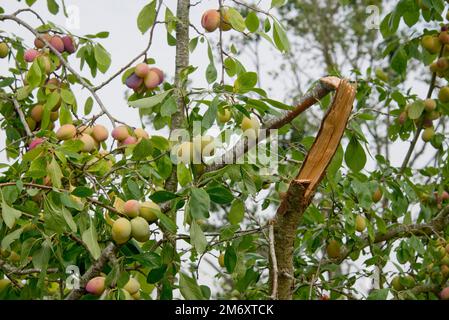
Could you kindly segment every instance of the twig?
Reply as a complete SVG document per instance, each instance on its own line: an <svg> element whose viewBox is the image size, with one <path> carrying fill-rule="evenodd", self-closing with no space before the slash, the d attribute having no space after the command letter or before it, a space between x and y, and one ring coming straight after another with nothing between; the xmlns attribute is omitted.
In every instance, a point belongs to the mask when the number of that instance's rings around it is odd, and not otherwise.
<svg viewBox="0 0 449 320"><path fill-rule="evenodd" d="M32 137L33 135L27 123L23 112L20 108L20 106L18 102L15 98L12 98L13 103L16 110L19 116L19 118L25 130L28 137Z"/></svg>

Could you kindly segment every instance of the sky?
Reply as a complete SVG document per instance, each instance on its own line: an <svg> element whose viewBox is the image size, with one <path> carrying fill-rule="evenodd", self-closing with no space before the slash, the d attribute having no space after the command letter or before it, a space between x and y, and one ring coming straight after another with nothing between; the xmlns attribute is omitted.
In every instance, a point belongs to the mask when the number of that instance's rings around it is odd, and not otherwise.
<svg viewBox="0 0 449 320"><path fill-rule="evenodd" d="M99 84L141 52L147 44L148 34L142 35L137 27L136 19L143 6L150 2L146 0L130 0L126 1L112 0L98 0L94 1L76 0L66 0L67 9L74 14L68 19L61 14L55 16L51 15L46 8L46 1L38 0L33 7L45 20L49 20L67 29L73 34L82 35L106 31L110 32L109 38L99 40L112 56L112 65L105 75L101 74L95 79L94 84ZM125 96L126 87L121 83L121 77L117 77L108 85L102 89L98 93L108 110L114 117L131 125L140 126L140 121L137 110L128 107ZM173 79L175 48L167 45L164 26L160 23L156 28L153 42L148 55L156 60L156 65L164 71L168 80ZM275 69L281 61L280 54L270 48L270 45L262 44L261 48L262 66L261 83L270 85L269 92L272 98L280 99L284 98L284 83L277 84L270 81L269 71ZM190 63L199 69L191 76L192 86L201 87L208 87L204 75L207 58L205 44L198 43L198 47L190 57ZM202 13L208 9L216 7L217 0L210 1L205 0L191 8L191 22L201 30L200 22ZM32 46L34 38L28 31L13 22L1 23L0 28L21 36L27 46ZM408 142L396 142L392 148L392 164L399 166L408 147ZM8 0L0 3L8 13L27 6L22 2ZM202 267L201 272L201 283L214 283L213 275L215 271L209 267ZM80 110L89 95L87 91L75 85L74 89ZM21 17L36 27L39 23L30 13L24 13ZM419 95L423 97L425 88L417 82L410 84ZM165 0L172 12L176 12L176 0ZM271 0L261 0L259 6L268 10ZM0 73L5 74L7 66L7 62L3 60L0 64ZM110 123L106 117L101 117L98 122L110 128ZM78 60L72 55L68 60L73 66L78 67ZM317 79L323 75L314 70L307 70L307 74L316 75ZM241 57L243 63L252 66L251 60L247 57ZM148 128L150 134L164 135L168 131L155 132ZM89 68L84 68L82 75L90 78ZM367 168L372 169L375 165L374 161L369 159ZM207 35L216 42L217 33ZM0 148L4 148L4 139L0 139ZM0 161L6 162L3 152L0 156ZM195 30L190 28L190 34L195 35ZM94 111L99 112L99 107L95 106ZM426 163L425 156L420 163ZM225 37L225 42L229 36L229 32ZM162 14L158 20L162 20ZM262 194L260 198L266 196Z"/></svg>

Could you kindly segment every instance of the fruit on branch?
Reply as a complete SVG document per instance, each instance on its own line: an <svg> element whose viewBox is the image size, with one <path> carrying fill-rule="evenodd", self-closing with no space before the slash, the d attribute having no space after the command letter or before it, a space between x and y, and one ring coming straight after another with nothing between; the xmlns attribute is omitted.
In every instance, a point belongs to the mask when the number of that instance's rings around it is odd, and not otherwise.
<svg viewBox="0 0 449 320"><path fill-rule="evenodd" d="M435 131L433 127L427 127L429 128L425 128L423 132L421 137L424 142L428 142L434 137L435 133Z"/></svg>
<svg viewBox="0 0 449 320"><path fill-rule="evenodd" d="M138 140L143 139L143 138L148 139L149 137L149 135L144 129L140 128L136 128L135 130L134 128L134 133Z"/></svg>
<svg viewBox="0 0 449 320"><path fill-rule="evenodd" d="M78 139L82 142L83 142L83 147L81 150L81 151L86 152L92 152L97 147L96 142L89 134L83 133L82 133Z"/></svg>
<svg viewBox="0 0 449 320"><path fill-rule="evenodd" d="M426 114L425 113L425 117L426 119L435 120L441 117L441 113L435 110L433 111Z"/></svg>
<svg viewBox="0 0 449 320"><path fill-rule="evenodd" d="M68 36L70 35L66 35L62 37L62 39L64 46L64 51L70 54L74 53L76 50L76 44L73 38L74 37Z"/></svg>
<svg viewBox="0 0 449 320"><path fill-rule="evenodd" d="M223 124L228 122L231 118L231 111L229 109L225 108L226 109L220 110L217 113L218 122L223 123Z"/></svg>
<svg viewBox="0 0 449 320"><path fill-rule="evenodd" d="M147 222L152 223L156 222L158 218L157 214L161 212L161 210L159 206L155 203L151 201L147 201L142 203L141 202L139 213L139 215L147 221Z"/></svg>
<svg viewBox="0 0 449 320"><path fill-rule="evenodd" d="M8 56L9 52L9 48L7 44L4 42L0 42L0 58L4 58Z"/></svg>
<svg viewBox="0 0 449 320"><path fill-rule="evenodd" d="M214 9L211 9L204 12L201 19L201 24L204 29L208 32L212 32L216 30L219 27L220 23L220 15L219 11Z"/></svg>
<svg viewBox="0 0 449 320"><path fill-rule="evenodd" d="M441 300L449 300L449 287L445 287L447 288L442 289L440 293L439 294Z"/></svg>
<svg viewBox="0 0 449 320"><path fill-rule="evenodd" d="M359 232L363 232L366 228L366 221L365 217L361 216L362 215L357 215L355 222L356 230Z"/></svg>
<svg viewBox="0 0 449 320"><path fill-rule="evenodd" d="M226 8L222 8L221 13L221 19L220 24L219 26L222 31L227 31L231 30L232 27L230 21L230 16L229 12Z"/></svg>
<svg viewBox="0 0 449 320"><path fill-rule="evenodd" d="M26 117L26 121L30 130L33 131L36 129L37 124L35 120L30 117Z"/></svg>
<svg viewBox="0 0 449 320"><path fill-rule="evenodd" d="M145 63L138 63L140 64L136 65L134 72L139 78L143 78L147 75L150 70L149 66Z"/></svg>
<svg viewBox="0 0 449 320"><path fill-rule="evenodd" d="M149 226L148 222L142 217L136 217L131 220L132 236L135 239L140 242L145 242L149 240L150 233Z"/></svg>
<svg viewBox="0 0 449 320"><path fill-rule="evenodd" d="M131 277L130 277L128 281L123 288L125 290L131 295L133 295L139 292L140 288L140 284L135 278Z"/></svg>
<svg viewBox="0 0 449 320"><path fill-rule="evenodd" d="M132 218L139 216L140 204L137 200L129 200L125 202L123 206L123 213L129 217Z"/></svg>
<svg viewBox="0 0 449 320"><path fill-rule="evenodd" d="M445 103L449 102L449 87L447 86L443 87L442 87L439 92L438 97L441 102Z"/></svg>
<svg viewBox="0 0 449 320"><path fill-rule="evenodd" d="M56 111L52 112L50 114L50 121L54 122L54 121L58 120L59 116L59 113Z"/></svg>
<svg viewBox="0 0 449 320"><path fill-rule="evenodd" d="M60 53L63 53L65 49L64 47L64 43L61 37L56 35L55 35L51 38L50 43L50 45Z"/></svg>
<svg viewBox="0 0 449 320"><path fill-rule="evenodd" d="M245 116L246 117L243 117L241 124L241 128L242 130L245 134L253 136L254 134L257 138L259 132L260 126L260 124L257 118L253 116L254 117L249 118Z"/></svg>
<svg viewBox="0 0 449 320"><path fill-rule="evenodd" d="M407 275L403 277L402 282L403 283L405 288L408 289L413 288L416 284L416 282L413 276L411 275Z"/></svg>
<svg viewBox="0 0 449 320"><path fill-rule="evenodd" d="M160 83L161 82L159 77L158 73L152 70L151 69L145 77L144 80L145 87L148 89L153 89L157 87Z"/></svg>
<svg viewBox="0 0 449 320"><path fill-rule="evenodd" d="M138 140L136 137L132 136L128 136L126 139L121 142L122 144L126 146L130 145L134 145L135 144L139 141Z"/></svg>
<svg viewBox="0 0 449 320"><path fill-rule="evenodd" d="M35 121L37 122L41 122L43 115L44 109L43 105L39 104L36 104L32 109L30 113L31 118Z"/></svg>
<svg viewBox="0 0 449 320"><path fill-rule="evenodd" d="M160 85L164 80L164 74L162 70L156 67L151 67L150 70L150 72L154 72L158 75L159 79L159 81L158 85Z"/></svg>
<svg viewBox="0 0 449 320"><path fill-rule="evenodd" d="M444 278L445 278L449 277L449 266L447 265L441 265L440 268L441 273Z"/></svg>
<svg viewBox="0 0 449 320"><path fill-rule="evenodd" d="M96 296L100 296L104 292L105 288L105 277L101 276L97 276L89 280L87 284L86 285L85 290L89 293Z"/></svg>
<svg viewBox="0 0 449 320"><path fill-rule="evenodd" d="M34 41L34 44L36 48L41 49L45 47L46 46L44 42L38 37L36 37ZM40 37L44 38L47 42L50 42L52 37L50 34L46 33L44 34L40 34Z"/></svg>
<svg viewBox="0 0 449 320"><path fill-rule="evenodd" d="M128 129L128 127L124 126L119 126L113 129L111 134L113 138L119 141L123 141L124 140L128 137L130 136Z"/></svg>
<svg viewBox="0 0 449 320"><path fill-rule="evenodd" d="M102 125L96 125L92 128L92 132L91 134L94 139L98 142L102 142L108 139L109 133L107 129Z"/></svg>
<svg viewBox="0 0 449 320"><path fill-rule="evenodd" d="M41 138L37 137L39 138L34 138L29 145L29 148L28 148L30 151L37 147L38 145L42 144L45 140L42 138Z"/></svg>
<svg viewBox="0 0 449 320"><path fill-rule="evenodd" d="M138 90L141 85L142 85L143 81L143 79L139 77L134 73L127 78L125 83L127 87L134 90Z"/></svg>
<svg viewBox="0 0 449 320"><path fill-rule="evenodd" d="M372 195L372 201L375 203L379 202L382 198L383 194L382 190L379 188L378 187Z"/></svg>
<svg viewBox="0 0 449 320"><path fill-rule="evenodd" d="M4 291L11 283L12 282L8 279L0 279L0 293Z"/></svg>
<svg viewBox="0 0 449 320"><path fill-rule="evenodd" d="M219 257L218 258L219 265L224 268L225 266L225 255L224 253L220 253Z"/></svg>
<svg viewBox="0 0 449 320"><path fill-rule="evenodd" d="M400 276L396 276L392 279L391 284L392 288L397 291L401 291L404 290L404 286L401 283L401 278Z"/></svg>
<svg viewBox="0 0 449 320"><path fill-rule="evenodd" d="M431 119L424 117L426 118L422 119L422 126L425 128L433 127L433 121Z"/></svg>
<svg viewBox="0 0 449 320"><path fill-rule="evenodd" d="M439 52L441 48L442 45L438 37L431 35L426 35L422 37L421 43L424 49L425 49L430 53L435 54Z"/></svg>
<svg viewBox="0 0 449 320"><path fill-rule="evenodd" d="M439 41L443 44L449 44L449 33L447 31L444 31L440 32L440 33L438 37Z"/></svg>
<svg viewBox="0 0 449 320"><path fill-rule="evenodd" d="M437 60L436 64L438 71L442 72L447 70L449 67L449 62L447 58L446 57L442 57Z"/></svg>
<svg viewBox="0 0 449 320"><path fill-rule="evenodd" d="M63 125L58 129L56 133L56 137L60 140L68 140L74 138L76 134L76 127L72 124L66 124L64 125Z"/></svg>
<svg viewBox="0 0 449 320"><path fill-rule="evenodd" d="M130 221L125 218L119 218L113 223L112 230L112 237L114 241L118 244L123 244L125 243L130 239L131 235L131 230L132 230Z"/></svg>
<svg viewBox="0 0 449 320"><path fill-rule="evenodd" d="M435 110L437 106L436 101L433 99L427 99L425 100L424 101L424 107L427 112L431 112Z"/></svg>
<svg viewBox="0 0 449 320"><path fill-rule="evenodd" d="M62 84L61 83L58 78L50 78L46 83L46 87L52 92L60 88Z"/></svg>
<svg viewBox="0 0 449 320"><path fill-rule="evenodd" d="M333 239L331 240L330 240L326 248L327 255L332 259L336 259L340 257L341 253L341 246L339 242L337 240Z"/></svg>
<svg viewBox="0 0 449 320"><path fill-rule="evenodd" d="M441 196L437 193L439 192L434 192L435 200L438 203L436 204L440 204L445 201L449 200L449 194L448 192L444 190L441 194ZM447 248L449 249L449 244ZM448 252L449 254L449 251Z"/></svg>
<svg viewBox="0 0 449 320"><path fill-rule="evenodd" d="M38 51L34 49L29 49L25 51L24 56L25 61L30 63L34 61L40 54L39 51Z"/></svg>

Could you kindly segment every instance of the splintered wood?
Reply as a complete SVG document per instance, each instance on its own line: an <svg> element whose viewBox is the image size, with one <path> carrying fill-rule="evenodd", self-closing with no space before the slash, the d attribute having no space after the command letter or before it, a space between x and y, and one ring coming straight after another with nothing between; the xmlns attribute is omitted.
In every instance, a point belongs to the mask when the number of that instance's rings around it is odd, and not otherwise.
<svg viewBox="0 0 449 320"><path fill-rule="evenodd" d="M306 202L313 194L324 175L326 170L332 159L338 147L345 130L353 105L355 99L356 89L346 80L341 80L335 95L331 106L322 122L321 127L313 144L305 159L296 179L310 182L304 195Z"/></svg>

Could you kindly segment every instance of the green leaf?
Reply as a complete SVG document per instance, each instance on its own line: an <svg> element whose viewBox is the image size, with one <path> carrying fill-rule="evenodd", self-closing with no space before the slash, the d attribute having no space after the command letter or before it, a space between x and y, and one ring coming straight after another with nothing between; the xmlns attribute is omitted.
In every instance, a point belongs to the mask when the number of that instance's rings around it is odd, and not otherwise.
<svg viewBox="0 0 449 320"><path fill-rule="evenodd" d="M191 173L189 168L187 168L185 164L181 162L177 164L177 177L179 184L183 187L185 186L192 181L192 178Z"/></svg>
<svg viewBox="0 0 449 320"><path fill-rule="evenodd" d="M84 107L84 114L86 115L90 114L90 113L92 110L93 105L93 101L92 97L88 97L86 100Z"/></svg>
<svg viewBox="0 0 449 320"><path fill-rule="evenodd" d="M172 95L171 96L167 98L161 106L161 109L160 114L165 117L168 117L177 112L178 108L176 101Z"/></svg>
<svg viewBox="0 0 449 320"><path fill-rule="evenodd" d="M143 7L143 8L140 12L137 19L137 24L138 28L141 32L143 34L148 31L153 24L155 20L156 16L156 1L154 0L149 4Z"/></svg>
<svg viewBox="0 0 449 320"><path fill-rule="evenodd" d="M397 73L401 74L405 73L406 69L407 69L408 57L406 52L402 46L401 48L397 50L393 56L391 61L391 65L392 69L396 71Z"/></svg>
<svg viewBox="0 0 449 320"><path fill-rule="evenodd" d="M220 185L208 188L206 190L209 195L210 199L214 202L220 204L226 204L231 203L234 199L234 195L226 188Z"/></svg>
<svg viewBox="0 0 449 320"><path fill-rule="evenodd" d="M243 201L239 199L235 199L232 203L231 208L228 214L228 220L229 220L231 224L238 224L242 221L244 217L245 209L244 203Z"/></svg>
<svg viewBox="0 0 449 320"><path fill-rule="evenodd" d="M227 12L229 16L229 21L233 28L238 31L241 32L243 32L246 28L245 20L237 10L231 7L230 6L227 10Z"/></svg>
<svg viewBox="0 0 449 320"><path fill-rule="evenodd" d="M72 91L66 89L62 89L61 92L61 97L63 101L69 105L75 105L76 101L76 99Z"/></svg>
<svg viewBox="0 0 449 320"><path fill-rule="evenodd" d="M209 218L210 200L208 193L203 189L196 188L192 188L191 190L189 202L190 213L194 219L200 219Z"/></svg>
<svg viewBox="0 0 449 320"><path fill-rule="evenodd" d="M235 92L242 93L244 93L256 86L258 79L257 73L253 72L244 72L238 76L234 83L234 88Z"/></svg>
<svg viewBox="0 0 449 320"><path fill-rule="evenodd" d="M284 29L277 21L273 21L273 27L274 25L273 32L273 39L276 46L281 52L285 52L289 51L290 45L286 34Z"/></svg>
<svg viewBox="0 0 449 320"><path fill-rule="evenodd" d="M179 287L181 293L183 297L187 300L205 300L205 297L204 297L201 289L194 278L191 278L181 272L180 274Z"/></svg>
<svg viewBox="0 0 449 320"><path fill-rule="evenodd" d="M408 106L407 113L409 118L413 120L418 119L419 119L422 114L424 110L424 102L421 100L417 100Z"/></svg>
<svg viewBox="0 0 449 320"><path fill-rule="evenodd" d="M376 289L372 290L367 298L367 300L386 300L390 289L386 288L384 289Z"/></svg>
<svg viewBox="0 0 449 320"><path fill-rule="evenodd" d="M237 255L234 248L231 246L230 246L226 249L224 258L225 266L228 272L231 273L233 272L237 263Z"/></svg>
<svg viewBox="0 0 449 320"><path fill-rule="evenodd" d="M165 214L160 211L156 211L155 213L157 216L159 220L159 223L167 230L172 233L176 233L177 229L177 225Z"/></svg>
<svg viewBox="0 0 449 320"><path fill-rule="evenodd" d="M50 13L53 13L51 14L56 15L59 11L59 6L55 0L47 0L47 7Z"/></svg>
<svg viewBox="0 0 449 320"><path fill-rule="evenodd" d="M49 163L47 167L48 173L52 182L53 186L57 188L61 188L61 180L63 176L63 174L61 170L59 165L54 157L52 157L52 161Z"/></svg>
<svg viewBox="0 0 449 320"><path fill-rule="evenodd" d="M7 204L3 197L3 194L1 194L2 200L2 216L3 220L7 226L7 227L11 229L14 227L16 220L20 218L22 214L22 212L18 210L15 209Z"/></svg>
<svg viewBox="0 0 449 320"><path fill-rule="evenodd" d="M201 228L197 223L195 220L192 220L190 228L190 237L191 243L198 253L200 254L204 253L207 247L207 240Z"/></svg>
<svg viewBox="0 0 449 320"><path fill-rule="evenodd" d="M179 196L171 192L167 191L156 191L156 192L152 194L149 198L156 203L162 203L179 197Z"/></svg>
<svg viewBox="0 0 449 320"><path fill-rule="evenodd" d="M214 64L210 63L206 69L206 79L209 85L210 84L217 80L217 71Z"/></svg>
<svg viewBox="0 0 449 320"><path fill-rule="evenodd" d="M142 160L151 155L152 151L152 146L149 140L150 139L141 139L141 141L137 144L133 150L133 159L138 160Z"/></svg>
<svg viewBox="0 0 449 320"><path fill-rule="evenodd" d="M78 197L84 198L89 197L93 195L93 190L87 187L83 186L79 186L74 189L71 194Z"/></svg>
<svg viewBox="0 0 449 320"><path fill-rule="evenodd" d="M252 11L250 12L249 12L245 20L245 24L248 30L253 33L257 31L259 27L260 23L259 19L256 13Z"/></svg>
<svg viewBox="0 0 449 320"><path fill-rule="evenodd" d="M15 240L19 239L23 231L23 228L20 228L8 234L2 239L1 244L1 248L4 250L10 250L10 246Z"/></svg>
<svg viewBox="0 0 449 320"><path fill-rule="evenodd" d="M363 169L366 163L366 157L365 152L359 142L355 137L352 137L346 149L345 156L345 161L348 166L352 171L357 172Z"/></svg>
<svg viewBox="0 0 449 320"><path fill-rule="evenodd" d="M133 107L140 108L148 108L153 107L157 105L163 101L173 90L174 89L169 89L171 90L168 90L150 97L145 98L136 100L134 101L129 101L128 104Z"/></svg>
<svg viewBox="0 0 449 320"><path fill-rule="evenodd" d="M210 105L204 114L202 120L202 124L201 124L203 128L208 129L212 126L216 119L217 115L219 101L219 97L217 95L212 101Z"/></svg>
<svg viewBox="0 0 449 320"><path fill-rule="evenodd" d="M26 79L29 85L34 88L40 85L42 76L42 73L37 60L31 65L31 66L26 76Z"/></svg>
<svg viewBox="0 0 449 320"><path fill-rule="evenodd" d="M100 257L101 253L101 250L98 243L96 229L93 222L91 220L91 224L89 228L83 232L82 237L83 242L84 242L89 250L89 251L94 259L96 260Z"/></svg>
<svg viewBox="0 0 449 320"><path fill-rule="evenodd" d="M286 0L272 0L271 3L271 4L270 8L279 7L283 5L284 5L285 1Z"/></svg>
<svg viewBox="0 0 449 320"><path fill-rule="evenodd" d="M102 45L98 44L96 44L94 48L94 54L98 69L103 73L104 73L108 70L111 63L111 58L109 53L104 49Z"/></svg>

